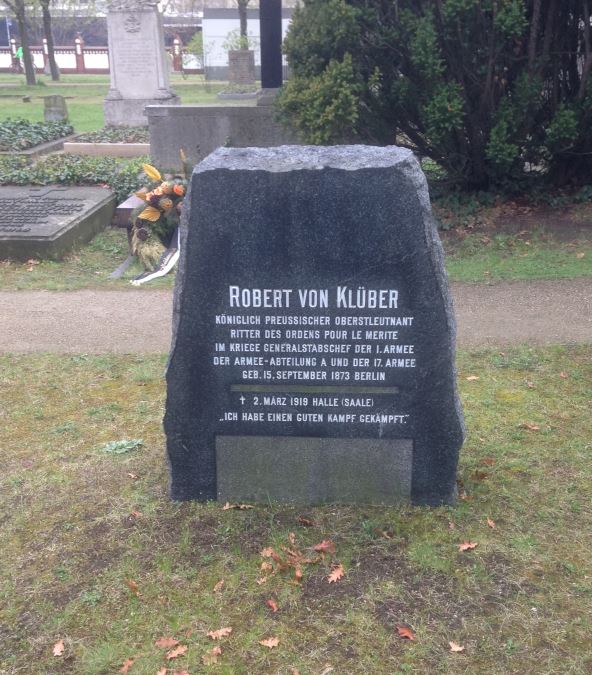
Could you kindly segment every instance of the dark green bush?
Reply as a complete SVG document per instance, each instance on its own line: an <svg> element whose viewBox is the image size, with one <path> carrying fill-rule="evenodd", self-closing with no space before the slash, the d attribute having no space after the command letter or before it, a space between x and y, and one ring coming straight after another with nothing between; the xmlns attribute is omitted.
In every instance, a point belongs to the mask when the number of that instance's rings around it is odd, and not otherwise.
<svg viewBox="0 0 592 675"><path fill-rule="evenodd" d="M118 202L125 200L129 194L145 184L146 179L142 174L142 164L149 161L147 157L130 159L125 159L110 157L95 157L71 155L51 155L43 158L34 165L28 165L25 158L14 156L0 158L0 184L56 184L73 185L88 184L92 185L101 184L108 186L116 193Z"/></svg>
<svg viewBox="0 0 592 675"><path fill-rule="evenodd" d="M397 0L306 0L295 13L284 45L293 74L278 99L280 115L312 143L336 143L355 140L372 143L405 145L438 163L456 185L481 189L523 187L549 179L559 184L590 182L592 175L592 52L591 3L573 0Z"/></svg>
<svg viewBox="0 0 592 675"><path fill-rule="evenodd" d="M43 143L65 137L74 133L74 129L70 123L65 121L45 122L33 122L23 119L15 119L9 118L0 122L0 151L15 151L24 150Z"/></svg>

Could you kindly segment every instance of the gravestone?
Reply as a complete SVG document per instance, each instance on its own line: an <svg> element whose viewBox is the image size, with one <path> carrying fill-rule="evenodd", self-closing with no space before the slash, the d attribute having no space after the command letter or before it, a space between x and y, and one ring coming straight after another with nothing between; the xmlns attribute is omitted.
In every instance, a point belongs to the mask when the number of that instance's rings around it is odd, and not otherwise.
<svg viewBox="0 0 592 675"><path fill-rule="evenodd" d="M105 121L107 125L120 126L147 126L147 120L143 112L145 105L180 104L179 98L169 87L169 65L165 51L162 19L155 0L114 0L108 5L107 20L111 85L104 103Z"/></svg>
<svg viewBox="0 0 592 675"><path fill-rule="evenodd" d="M47 122L68 120L68 112L65 98L60 95L43 96L44 102L44 120Z"/></svg>
<svg viewBox="0 0 592 675"><path fill-rule="evenodd" d="M0 191L0 259L26 260L37 257L42 258L59 259L73 247L85 243L111 223L115 205L115 196L111 191L97 187L72 187L50 186L37 187L23 186L1 186Z"/></svg>
<svg viewBox="0 0 592 675"><path fill-rule="evenodd" d="M406 149L362 146L315 147L285 146L276 148L220 148L195 167L184 213L181 260L175 288L172 349L167 371L168 389L165 420L171 476L171 496L175 499L258 501L278 500L302 503L341 502L442 504L454 502L457 459L463 436L462 414L455 386L455 325L439 241L430 206L425 178L413 154Z"/></svg>

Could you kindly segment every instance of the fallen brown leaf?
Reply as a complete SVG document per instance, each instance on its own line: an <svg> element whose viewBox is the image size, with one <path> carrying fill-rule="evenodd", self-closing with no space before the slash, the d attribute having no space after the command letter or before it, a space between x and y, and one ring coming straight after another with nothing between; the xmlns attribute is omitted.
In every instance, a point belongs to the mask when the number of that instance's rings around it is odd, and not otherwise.
<svg viewBox="0 0 592 675"><path fill-rule="evenodd" d="M269 637L271 638L264 639L259 641L259 644L266 647L270 649L272 649L278 646L279 642L279 638L275 637Z"/></svg>
<svg viewBox="0 0 592 675"><path fill-rule="evenodd" d="M184 655L188 651L188 647L184 645L180 645L166 653L166 659L171 660L177 658Z"/></svg>
<svg viewBox="0 0 592 675"><path fill-rule="evenodd" d="M279 608L277 603L276 600L272 599L268 599L265 604L271 609L273 613L277 612Z"/></svg>
<svg viewBox="0 0 592 675"><path fill-rule="evenodd" d="M213 589L213 592L217 593L221 591L223 588L225 584L225 580L224 579L220 579L215 585Z"/></svg>
<svg viewBox="0 0 592 675"><path fill-rule="evenodd" d="M57 657L63 655L65 649L65 645L63 640L60 640L54 644L53 647L53 656Z"/></svg>
<svg viewBox="0 0 592 675"><path fill-rule="evenodd" d="M143 514L139 511L137 510L133 510L130 515L134 518L138 518L142 517Z"/></svg>
<svg viewBox="0 0 592 675"><path fill-rule="evenodd" d="M495 459L490 457L486 457L481 460L481 463L487 466L493 466L495 463Z"/></svg>
<svg viewBox="0 0 592 675"><path fill-rule="evenodd" d="M207 635L214 640L218 640L222 638L227 637L232 633L232 627L224 627L214 631L208 631Z"/></svg>
<svg viewBox="0 0 592 675"><path fill-rule="evenodd" d="M488 517L487 520L487 525L492 529L496 529L496 523L492 519Z"/></svg>
<svg viewBox="0 0 592 675"><path fill-rule="evenodd" d="M127 476L133 480L135 480L139 478L140 477L136 474L128 471Z"/></svg>
<svg viewBox="0 0 592 675"><path fill-rule="evenodd" d="M302 579L303 575L302 569L301 568L298 564L295 568L295 582L300 583Z"/></svg>
<svg viewBox="0 0 592 675"><path fill-rule="evenodd" d="M157 648L170 649L178 645L180 640L177 640L172 637L161 637L155 641L155 645Z"/></svg>
<svg viewBox="0 0 592 675"><path fill-rule="evenodd" d="M396 626L396 630L398 635L402 638L407 639L411 641L415 641L416 637L414 632L408 627L404 626Z"/></svg>
<svg viewBox="0 0 592 675"><path fill-rule="evenodd" d="M141 595L138 584L133 580L131 579L126 579L124 582L127 587L129 588L132 593L138 597L142 596Z"/></svg>
<svg viewBox="0 0 592 675"><path fill-rule="evenodd" d="M458 644L452 641L449 642L450 650L451 652L458 653L465 651L465 647Z"/></svg>
<svg viewBox="0 0 592 675"><path fill-rule="evenodd" d="M204 654L203 654L201 658L204 665L212 665L218 662L218 658L222 653L222 648L217 645L210 650Z"/></svg>
<svg viewBox="0 0 592 675"><path fill-rule="evenodd" d="M332 571L327 578L329 583L333 583L338 581L344 576L345 572L342 564L339 564L334 567Z"/></svg>
<svg viewBox="0 0 592 675"><path fill-rule="evenodd" d="M334 672L335 668L328 664L320 674L321 675L330 675L328 674Z"/></svg>
<svg viewBox="0 0 592 675"><path fill-rule="evenodd" d="M470 381L475 381L480 379L479 376L473 375L471 375L465 378L467 379L465 380Z"/></svg>
<svg viewBox="0 0 592 675"><path fill-rule="evenodd" d="M296 537L294 532L290 532L288 536L289 543L293 546L295 546L296 541Z"/></svg>
<svg viewBox="0 0 592 675"><path fill-rule="evenodd" d="M134 663L134 659L133 658L129 658L124 661L124 662L120 670L118 671L123 675L127 675L128 672L130 668L133 664Z"/></svg>
<svg viewBox="0 0 592 675"><path fill-rule="evenodd" d="M585 256L585 252L579 252L577 253L576 254L576 258L579 259L583 259Z"/></svg>
<svg viewBox="0 0 592 675"><path fill-rule="evenodd" d="M522 428L526 429L530 431L536 431L541 430L539 426L528 422L524 422L519 425L521 429Z"/></svg>
<svg viewBox="0 0 592 675"><path fill-rule="evenodd" d="M273 564L268 561L263 561L260 566L260 570L263 572L272 572L273 570Z"/></svg>
<svg viewBox="0 0 592 675"><path fill-rule="evenodd" d="M569 376L566 372L562 371L560 373L560 378L564 379L568 379Z"/></svg>
<svg viewBox="0 0 592 675"><path fill-rule="evenodd" d="M460 544L459 545L459 551L463 552L468 550L472 550L476 548L478 544L479 543L466 541Z"/></svg>
<svg viewBox="0 0 592 675"><path fill-rule="evenodd" d="M324 540L313 547L314 550L321 553L328 553L331 555L335 555L335 546L332 540Z"/></svg>
<svg viewBox="0 0 592 675"><path fill-rule="evenodd" d="M246 504L242 504L226 502L222 508L222 510L232 510L230 509L243 510L254 509L255 507L256 506Z"/></svg>
<svg viewBox="0 0 592 675"><path fill-rule="evenodd" d="M478 470L476 470L473 474L473 478L476 480L484 480L488 478L489 474L486 472Z"/></svg>
<svg viewBox="0 0 592 675"><path fill-rule="evenodd" d="M256 583L259 585L262 585L266 583L268 579L266 578L268 577L260 577L256 579Z"/></svg>
<svg viewBox="0 0 592 675"><path fill-rule="evenodd" d="M273 557L275 554L274 548L268 547L266 548L265 548L260 552L260 556L263 557Z"/></svg>
<svg viewBox="0 0 592 675"><path fill-rule="evenodd" d="M165 667L162 668L158 670L156 675L166 675L167 671L167 668L163 668Z"/></svg>
<svg viewBox="0 0 592 675"><path fill-rule="evenodd" d="M529 389L534 389L536 387L535 383L531 381L527 381L527 385Z"/></svg>
<svg viewBox="0 0 592 675"><path fill-rule="evenodd" d="M472 495L468 495L465 490L462 490L459 495L459 499L463 501L471 501L473 500L473 496Z"/></svg>
<svg viewBox="0 0 592 675"><path fill-rule="evenodd" d="M448 524L448 529L453 530L456 528L454 522L450 521Z"/></svg>
<svg viewBox="0 0 592 675"><path fill-rule="evenodd" d="M190 675L188 670L181 670L175 669L177 670L172 671L172 675Z"/></svg>
<svg viewBox="0 0 592 675"><path fill-rule="evenodd" d="M311 519L301 515L297 517L297 523L305 527L313 527L315 522Z"/></svg>

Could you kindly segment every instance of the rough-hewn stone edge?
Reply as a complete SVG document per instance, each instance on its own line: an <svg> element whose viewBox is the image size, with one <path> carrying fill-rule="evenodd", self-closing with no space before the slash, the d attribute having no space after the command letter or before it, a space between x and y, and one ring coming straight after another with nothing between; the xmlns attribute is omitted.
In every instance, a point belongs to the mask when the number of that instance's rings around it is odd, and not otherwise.
<svg viewBox="0 0 592 675"><path fill-rule="evenodd" d="M328 169L355 171L366 169L393 169L413 155L412 151L394 146L373 146L357 145L323 146L284 145L275 147L254 148L220 147L205 158L193 169L196 174L219 169L249 171L259 171L275 173L302 170L318 171Z"/></svg>

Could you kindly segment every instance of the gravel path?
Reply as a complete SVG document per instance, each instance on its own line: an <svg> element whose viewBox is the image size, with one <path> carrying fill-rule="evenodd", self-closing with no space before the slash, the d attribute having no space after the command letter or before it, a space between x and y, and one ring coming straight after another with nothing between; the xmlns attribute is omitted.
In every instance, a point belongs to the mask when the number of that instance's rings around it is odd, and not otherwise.
<svg viewBox="0 0 592 675"><path fill-rule="evenodd" d="M0 352L13 353L51 352L56 353L146 353L165 352L169 350L172 303L172 292L168 290L131 290L119 291L87 290L67 292L35 291L0 292ZM527 343L537 345L564 343L592 343L592 278L527 282L507 282L489 285L452 284L458 324L458 345L465 347Z"/></svg>

